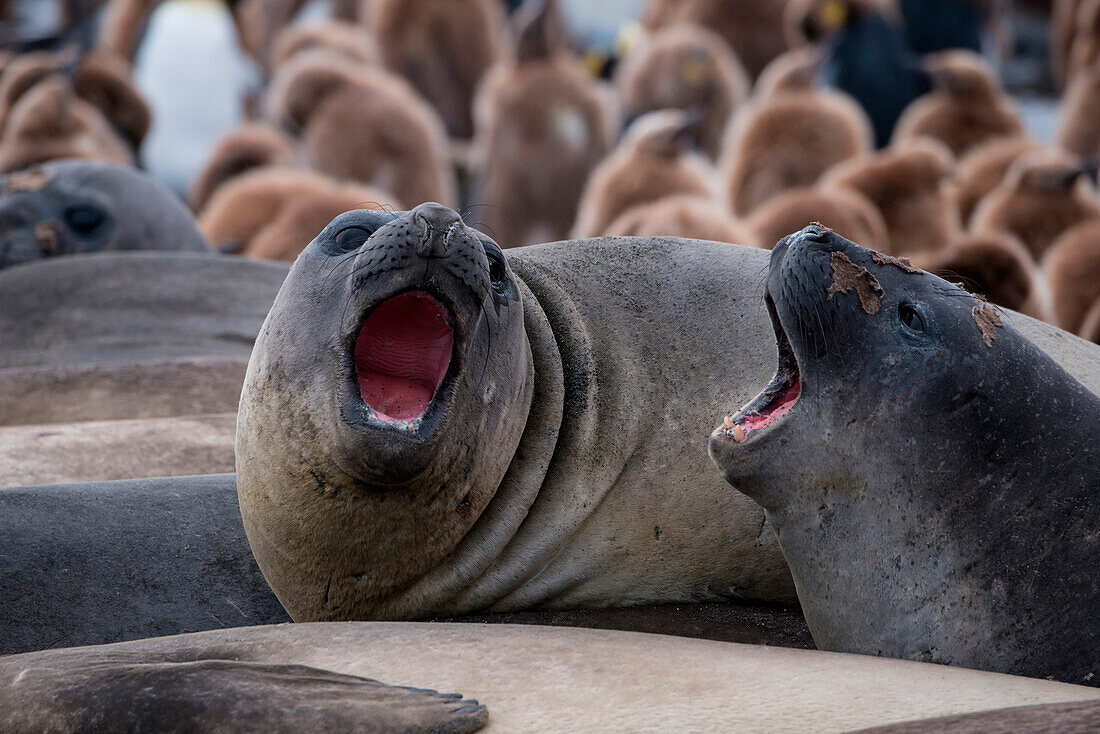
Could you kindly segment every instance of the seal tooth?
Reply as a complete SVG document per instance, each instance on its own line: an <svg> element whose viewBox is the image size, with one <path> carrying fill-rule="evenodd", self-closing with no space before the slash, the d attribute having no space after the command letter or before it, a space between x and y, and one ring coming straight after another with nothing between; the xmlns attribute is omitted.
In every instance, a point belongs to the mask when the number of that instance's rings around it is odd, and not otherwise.
<svg viewBox="0 0 1100 734"><path fill-rule="evenodd" d="M732 437L737 443L741 443L745 441L747 437L746 431L739 425L734 425L732 432Z"/></svg>
<svg viewBox="0 0 1100 734"><path fill-rule="evenodd" d="M735 424L734 420L729 416L725 416L723 420L723 425L725 429L731 429Z"/></svg>

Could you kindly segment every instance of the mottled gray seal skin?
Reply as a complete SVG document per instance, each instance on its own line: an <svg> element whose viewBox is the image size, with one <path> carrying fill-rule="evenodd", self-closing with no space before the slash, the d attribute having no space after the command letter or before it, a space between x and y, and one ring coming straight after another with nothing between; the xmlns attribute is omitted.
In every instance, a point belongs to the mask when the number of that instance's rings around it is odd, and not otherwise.
<svg viewBox="0 0 1100 734"><path fill-rule="evenodd" d="M468 228L454 211L430 203L407 213L357 211L340 215L298 257L257 339L238 412L237 475L244 525L261 569L295 621L424 617L489 612L619 606L741 598L793 602L793 586L758 505L726 488L697 438L710 431L713 407L749 397L775 364L770 332L756 292L765 255L748 247L658 238L623 238L538 245L503 253L489 238Z"/></svg>
<svg viewBox="0 0 1100 734"><path fill-rule="evenodd" d="M74 160L47 164L0 177L0 268L57 256L113 250L157 250L210 251L209 245L198 229L191 213L178 197L149 174L133 168L106 163Z"/></svg>
<svg viewBox="0 0 1100 734"><path fill-rule="evenodd" d="M119 641L224 627L285 622L290 620L262 578L243 536L233 474L0 489L0 654Z"/></svg>
<svg viewBox="0 0 1100 734"><path fill-rule="evenodd" d="M287 273L287 265L190 252L109 252L44 260L0 270L0 368L113 363L200 357L248 357L257 333Z"/></svg>
<svg viewBox="0 0 1100 734"><path fill-rule="evenodd" d="M1100 399L987 305L937 277L862 248L822 228L811 227L782 241L772 253L766 292L780 353L778 374L763 392L711 435L710 453L731 483L761 504L777 532L815 641L821 649L881 655L1100 685L1100 573L1100 506L1096 495L1100 466Z"/></svg>

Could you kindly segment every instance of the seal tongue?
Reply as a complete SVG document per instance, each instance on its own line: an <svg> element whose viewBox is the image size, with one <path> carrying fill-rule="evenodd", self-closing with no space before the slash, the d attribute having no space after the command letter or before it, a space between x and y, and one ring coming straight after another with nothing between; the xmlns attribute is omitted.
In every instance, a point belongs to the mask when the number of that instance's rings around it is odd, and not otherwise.
<svg viewBox="0 0 1100 734"><path fill-rule="evenodd" d="M451 361L454 337L447 310L434 298L426 293L411 291L391 298L376 306L364 323L355 344L354 356L362 399L374 412L377 418L386 422L411 421L423 416L443 380Z"/></svg>

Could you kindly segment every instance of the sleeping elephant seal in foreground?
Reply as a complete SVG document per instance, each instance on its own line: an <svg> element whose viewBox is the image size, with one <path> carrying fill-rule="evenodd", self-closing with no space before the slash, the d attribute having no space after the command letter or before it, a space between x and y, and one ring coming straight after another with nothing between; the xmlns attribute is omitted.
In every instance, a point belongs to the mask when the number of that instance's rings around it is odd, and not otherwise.
<svg viewBox="0 0 1100 734"><path fill-rule="evenodd" d="M0 268L57 256L113 250L138 250L209 251L210 247L200 232L191 213L180 199L151 175L133 168L107 163L71 160L42 165L0 177Z"/></svg>
<svg viewBox="0 0 1100 734"><path fill-rule="evenodd" d="M707 459L704 443L716 406L748 397L753 386L767 379L775 354L754 282L762 273L758 250L714 243L638 238L557 243L513 250L506 259L493 240L467 227L455 211L427 203L407 213L353 211L339 216L309 245L294 264L257 339L242 393L236 446L238 489L245 528L260 569L296 621L366 618L408 618L486 611L628 605L743 597L790 602L795 597L788 573L758 505L727 488Z"/></svg>
<svg viewBox="0 0 1100 734"><path fill-rule="evenodd" d="M711 731L840 732L871 726L1020 705L1087 703L1100 700L1100 691L1079 686L902 661L611 631L500 625L345 622L283 625L223 630L110 645L38 652L0 658L0 729L6 732L75 731L127 731L355 731L464 732L486 724L485 732L707 732ZM441 691L458 691L477 700L449 698L400 686L428 686ZM425 718L411 721L397 718L413 713Z"/></svg>
<svg viewBox="0 0 1100 734"><path fill-rule="evenodd" d="M984 302L904 261L871 252L820 227L811 227L782 241L772 252L765 298L778 341L779 367L772 383L712 435L709 450L731 484L761 503L776 530L816 644L820 649L883 655L1097 685L1100 675L1100 501L1100 399Z"/></svg>

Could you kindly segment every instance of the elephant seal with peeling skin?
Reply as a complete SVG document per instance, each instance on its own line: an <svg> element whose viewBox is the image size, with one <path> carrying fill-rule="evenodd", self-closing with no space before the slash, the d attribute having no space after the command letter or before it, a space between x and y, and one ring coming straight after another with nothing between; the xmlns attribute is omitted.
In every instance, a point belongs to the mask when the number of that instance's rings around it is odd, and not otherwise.
<svg viewBox="0 0 1100 734"><path fill-rule="evenodd" d="M895 660L695 640L637 633L505 625L349 622L281 625L216 631L96 647L44 651L0 658L0 730L40 732L53 722L68 723L53 730L80 730L92 720L128 732L145 723L147 730L315 731L469 731L486 721L485 732L581 732L708 731L837 732L934 716L954 715L1015 705L1097 701L1100 691L1080 686ZM382 728L387 716L428 708L440 719L439 728ZM425 691L418 698L402 686L426 686L443 691L459 691L477 701L438 698ZM386 689L368 679L394 684Z"/></svg>
<svg viewBox="0 0 1100 734"><path fill-rule="evenodd" d="M818 648L944 663L1094 685L1100 684L1100 573L1100 506L1096 494L1100 468L1100 399L986 303L904 261L871 252L820 227L810 227L783 240L772 252L765 298L778 341L779 367L770 385L711 435L710 452L728 480L764 507L792 571L801 604Z"/></svg>
<svg viewBox="0 0 1100 734"><path fill-rule="evenodd" d="M191 213L178 197L149 174L133 168L106 163L73 160L41 165L0 177L0 268L57 256L113 250L175 250L205 252L211 248L199 231Z"/></svg>
<svg viewBox="0 0 1100 734"><path fill-rule="evenodd" d="M422 617L486 611L632 605L742 597L791 602L794 588L759 506L727 489L700 445L716 406L749 394L751 384L765 380L775 356L753 282L760 275L759 251L729 245L664 239L612 239L550 244L502 252L493 241L464 225L457 212L427 203L407 213L355 211L339 216L311 243L295 263L258 337L241 396L236 447L238 488L245 529L261 570L295 620Z"/></svg>

